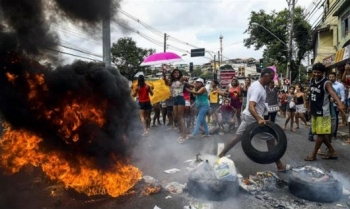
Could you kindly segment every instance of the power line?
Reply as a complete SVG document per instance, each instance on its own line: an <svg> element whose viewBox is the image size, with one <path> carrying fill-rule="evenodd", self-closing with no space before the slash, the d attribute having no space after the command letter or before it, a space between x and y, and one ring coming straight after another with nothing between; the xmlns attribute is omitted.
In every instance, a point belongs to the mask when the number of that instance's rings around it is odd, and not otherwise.
<svg viewBox="0 0 350 209"><path fill-rule="evenodd" d="M77 57L89 60L98 62L102 62L102 60L98 60L82 56L74 54L69 53L54 49L50 48L45 48L48 50L64 54Z"/></svg>

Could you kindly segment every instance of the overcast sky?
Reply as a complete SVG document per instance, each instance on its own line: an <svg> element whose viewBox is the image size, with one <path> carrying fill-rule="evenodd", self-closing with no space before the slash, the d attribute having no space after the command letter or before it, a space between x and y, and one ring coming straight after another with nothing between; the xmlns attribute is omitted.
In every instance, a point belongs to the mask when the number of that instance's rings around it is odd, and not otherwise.
<svg viewBox="0 0 350 209"><path fill-rule="evenodd" d="M125 0L120 3L121 6L116 18L126 24L128 29L118 26L116 22L111 22L112 33L111 42L117 42L119 38L126 37L132 37L136 42L138 47L145 48L152 48L159 52L163 52L164 32L173 37L167 39L167 44L171 45L166 50L182 55L194 48L194 46L215 52L216 55L220 48L220 43L219 36L223 37L222 42L224 59L245 58L252 57L258 59L262 57L262 50L256 51L252 48L249 49L243 46L243 40L249 36L243 33L247 28L251 11L255 11L264 10L269 13L274 10L279 11L288 7L287 0ZM99 35L94 38L92 38L70 25L69 27L59 29L61 36L62 43L98 55L102 55L102 42ZM200 64L208 62L214 58L207 52L205 58L201 57L192 58L188 55L183 57L183 63L193 62L195 64ZM314 7L320 0L296 0L296 5L304 8L307 10ZM309 17L311 26L319 21L320 13L315 12ZM76 54L80 54L76 51L70 51L66 49L64 51ZM173 40L172 38L188 43L188 45ZM83 56L101 60L101 58L88 56L81 54ZM140 35L150 38L154 41L152 42L146 39ZM153 31L143 25L149 26L157 31ZM66 56L69 61L75 58ZM319 7L318 11L322 11L322 7ZM139 19L144 25L137 22ZM138 34L134 31L139 31L141 35Z"/></svg>

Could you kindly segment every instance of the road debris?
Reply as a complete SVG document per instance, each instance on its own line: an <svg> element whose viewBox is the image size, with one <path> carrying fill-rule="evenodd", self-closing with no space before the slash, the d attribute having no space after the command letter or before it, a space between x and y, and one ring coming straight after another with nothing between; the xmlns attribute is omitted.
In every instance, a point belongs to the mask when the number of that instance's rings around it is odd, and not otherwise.
<svg viewBox="0 0 350 209"><path fill-rule="evenodd" d="M180 170L176 168L172 168L172 169L165 170L164 172L169 174L173 174L180 171Z"/></svg>
<svg viewBox="0 0 350 209"><path fill-rule="evenodd" d="M263 172L257 172L256 175L251 175L247 178L243 178L239 177L238 179L240 188L244 189L243 190L253 194L258 191L272 191L276 189L276 188L280 188L288 185L287 184L287 183L279 178L274 172L269 171L265 171Z"/></svg>
<svg viewBox="0 0 350 209"><path fill-rule="evenodd" d="M158 193L162 190L162 186L159 184L152 183L145 187L141 194L144 195L150 195Z"/></svg>
<svg viewBox="0 0 350 209"><path fill-rule="evenodd" d="M145 183L150 184L159 182L153 177L149 176L144 176L142 177L145 182Z"/></svg>
<svg viewBox="0 0 350 209"><path fill-rule="evenodd" d="M186 186L177 182L172 182L168 183L165 187L166 190L172 194L179 194L183 193L183 190Z"/></svg>

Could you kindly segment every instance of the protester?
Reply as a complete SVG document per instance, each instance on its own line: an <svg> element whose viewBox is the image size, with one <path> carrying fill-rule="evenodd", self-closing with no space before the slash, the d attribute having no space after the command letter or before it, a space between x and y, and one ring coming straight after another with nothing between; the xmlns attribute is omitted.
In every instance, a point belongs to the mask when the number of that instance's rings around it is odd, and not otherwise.
<svg viewBox="0 0 350 209"><path fill-rule="evenodd" d="M305 118L305 113L307 109L307 105L306 96L304 92L303 91L303 87L299 84L297 84L296 87L295 99L296 107L295 118L296 128L299 129L299 119L301 119L305 126L305 127L309 127L308 126L307 122Z"/></svg>
<svg viewBox="0 0 350 209"><path fill-rule="evenodd" d="M269 84L270 85L265 87L266 95L266 102L268 105L268 115L265 115L264 118L266 120L270 120L271 122L275 122L275 120L277 113L279 110L278 99L278 95L280 83L279 84L276 88L274 82L272 82Z"/></svg>
<svg viewBox="0 0 350 209"><path fill-rule="evenodd" d="M313 134L317 135L315 145L313 151L303 160L308 161L316 161L316 155L323 142L325 144L329 152L323 156L322 159L337 159L338 155L331 143L331 136L332 130L330 108L332 104L330 104L330 96L338 104L338 108L340 111L344 111L344 106L334 91L331 83L324 75L326 70L325 66L321 63L317 63L313 65L312 70L314 79L312 81L310 88L311 95L310 96L310 106L311 120L312 130Z"/></svg>
<svg viewBox="0 0 350 209"><path fill-rule="evenodd" d="M266 121L262 118L266 107L265 104L266 96L266 92L264 86L269 84L273 81L274 75L274 71L269 68L265 68L261 73L259 80L252 83L248 90L247 95L247 102L248 104L246 108L243 112L242 117L243 121L238 128L235 135L231 139L225 146L221 153L220 152L219 157L223 157L228 151L244 138L243 134L246 128L252 123L257 122L261 125L266 125ZM276 161L277 171L283 172L290 169L290 166L284 165L280 160ZM267 140L270 141L272 140Z"/></svg>
<svg viewBox="0 0 350 209"><path fill-rule="evenodd" d="M161 107L161 111L163 123L164 127L166 125L167 115L167 107L165 99L164 101L163 101L160 103Z"/></svg>
<svg viewBox="0 0 350 209"><path fill-rule="evenodd" d="M280 111L280 116L284 118L286 117L286 105L287 107L286 92L283 90L281 90L278 97L279 97Z"/></svg>
<svg viewBox="0 0 350 209"><path fill-rule="evenodd" d="M292 86L289 88L289 92L286 96L287 106L286 113L287 111L287 117L285 121L285 123L283 127L283 130L286 130L287 125L290 120L290 131L294 132L297 131L293 128L294 122L294 118L296 110L295 101L295 88L296 87Z"/></svg>
<svg viewBox="0 0 350 209"><path fill-rule="evenodd" d="M139 75L138 80L137 87L133 95L135 97L138 95L139 104L140 108L140 116L141 122L143 126L143 131L142 136L144 136L148 135L148 129L147 124L151 122L150 121L149 112L151 111L152 107L150 100L149 94L153 96L153 92L151 87L147 84L146 83L143 75Z"/></svg>
<svg viewBox="0 0 350 209"><path fill-rule="evenodd" d="M230 125L229 126L229 131L234 126L235 120L234 122L234 117L237 111L236 110L236 109L231 106L230 105L230 100L227 98L226 98L223 105L218 107L216 111L215 110L216 114L221 114L221 117L218 118L218 125L223 131L224 129L223 125L226 124Z"/></svg>
<svg viewBox="0 0 350 209"><path fill-rule="evenodd" d="M184 118L184 113L185 101L183 93L184 91L185 80L188 79L182 75L182 72L177 69L174 69L171 74L170 82L166 83L171 87L171 91L174 103L173 104L173 117L175 122L178 127L180 132L180 136L177 140L182 141L186 140L186 132ZM166 82L165 73L163 70L163 78Z"/></svg>
<svg viewBox="0 0 350 209"><path fill-rule="evenodd" d="M191 135L188 136L188 138L193 138L196 134L197 136L200 126L203 126L205 133L204 137L205 136L210 136L207 124L205 119L206 115L209 110L209 106L208 93L206 87L205 89L204 81L202 78L198 78L195 83L195 88L193 89L187 88L187 92L188 91L196 95L196 100L195 104L197 108L198 112L198 114L195 127ZM185 141L180 141L178 142L182 143Z"/></svg>
<svg viewBox="0 0 350 209"><path fill-rule="evenodd" d="M237 114L236 114L238 125L239 126L241 122L241 116L242 98L242 90L239 84L238 79L234 77L235 78L232 78L231 82L227 87L225 95L229 96L231 100L230 105L237 110Z"/></svg>
<svg viewBox="0 0 350 209"><path fill-rule="evenodd" d="M156 120L158 124L158 125L162 125L161 121L160 123L160 119L161 107L160 102L156 102L158 103L153 104L153 112L154 110L153 122L152 126L155 127L156 125Z"/></svg>
<svg viewBox="0 0 350 209"><path fill-rule="evenodd" d="M347 110L348 114L350 110L349 106L350 108L350 60L346 62L345 69L341 79L345 87L348 91L347 99L346 100ZM348 134L349 134L348 138L344 143L350 144L350 124L348 127ZM347 122L349 122L350 116L349 117Z"/></svg>
<svg viewBox="0 0 350 209"><path fill-rule="evenodd" d="M344 85L336 80L336 74L332 72L331 72L328 77L332 84L332 86L334 90L340 99L343 105L345 102L345 89ZM336 140L337 136L337 134L339 122L339 114L338 105L337 103L333 103L333 104L335 108L335 119L336 121L335 126L335 130L333 134L333 136ZM344 120L343 121L344 123Z"/></svg>
<svg viewBox="0 0 350 209"><path fill-rule="evenodd" d="M246 108L247 98L247 93L249 86L250 88L251 83L251 79L250 77L246 77L245 80L245 82L242 88L242 111Z"/></svg>
<svg viewBox="0 0 350 209"><path fill-rule="evenodd" d="M210 118L212 118L212 121L214 125L215 126L218 120L217 117L216 111L220 106L220 100L219 96L224 96L224 94L219 87L219 82L216 80L215 80L211 82L211 87L209 95L210 107L209 114L208 123L210 123Z"/></svg>

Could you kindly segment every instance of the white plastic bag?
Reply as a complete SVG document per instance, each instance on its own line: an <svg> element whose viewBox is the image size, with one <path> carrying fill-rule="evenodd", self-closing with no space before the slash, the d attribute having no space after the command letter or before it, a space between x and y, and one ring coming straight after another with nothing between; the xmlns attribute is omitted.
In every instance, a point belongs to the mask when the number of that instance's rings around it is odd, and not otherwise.
<svg viewBox="0 0 350 209"><path fill-rule="evenodd" d="M232 181L236 181L236 175L237 177L236 170L236 169L233 161L226 157L221 157L214 165L214 171L217 178L217 179L221 180Z"/></svg>

